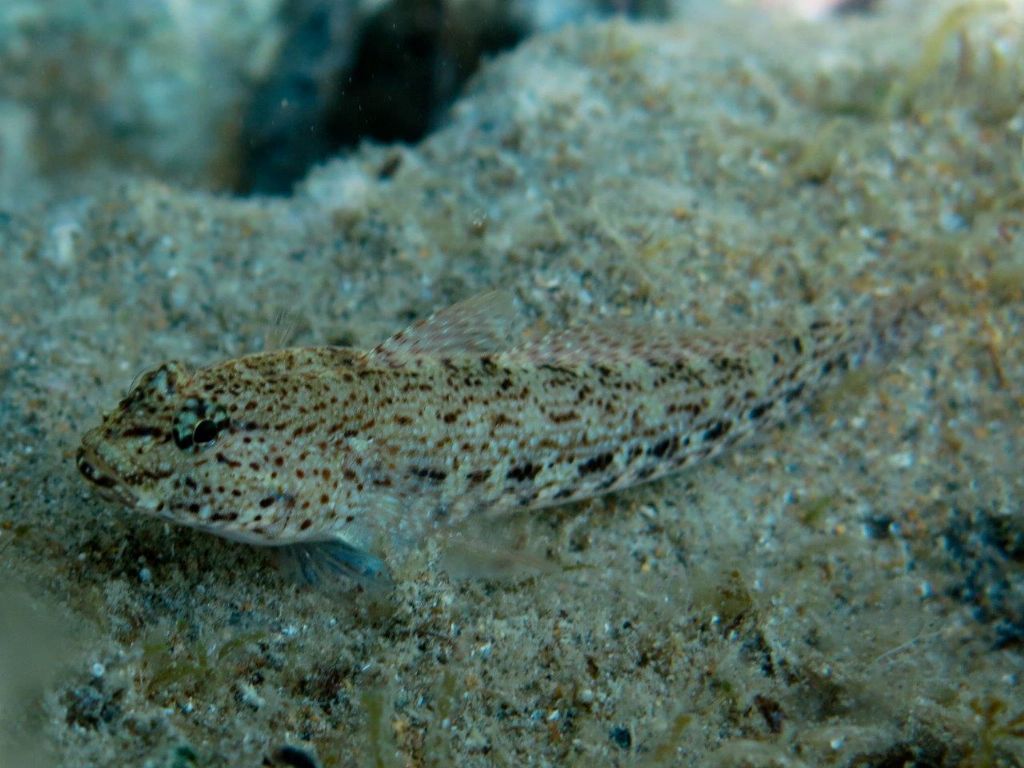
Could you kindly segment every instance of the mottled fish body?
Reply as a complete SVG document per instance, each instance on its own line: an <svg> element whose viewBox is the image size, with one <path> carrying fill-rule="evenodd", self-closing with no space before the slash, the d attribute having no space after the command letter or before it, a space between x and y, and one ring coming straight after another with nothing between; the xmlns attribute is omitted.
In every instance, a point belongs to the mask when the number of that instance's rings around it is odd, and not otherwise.
<svg viewBox="0 0 1024 768"><path fill-rule="evenodd" d="M142 375L116 409L84 436L78 456L79 471L106 494L133 508L232 539L265 546L333 542L340 569L371 575L382 568L369 552L385 550L390 539L416 540L439 522L452 523L470 516L579 500L658 478L717 454L728 445L789 418L831 379L868 358L885 358L911 334L909 320L919 316L913 304L890 304L850 320L819 319L796 330L782 327L751 333L708 333L614 323L569 329L535 340L522 340L510 298L493 292L450 307L366 352L338 347L291 348L244 356L196 370L172 361Z"/></svg>

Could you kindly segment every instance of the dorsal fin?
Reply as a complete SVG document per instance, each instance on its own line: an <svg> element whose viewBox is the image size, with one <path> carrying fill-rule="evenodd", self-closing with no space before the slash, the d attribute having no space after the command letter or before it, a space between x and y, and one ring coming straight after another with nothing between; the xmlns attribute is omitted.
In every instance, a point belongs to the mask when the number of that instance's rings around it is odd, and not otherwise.
<svg viewBox="0 0 1024 768"><path fill-rule="evenodd" d="M269 352L280 350L290 346L297 333L297 327L299 323L299 317L293 309L281 308L276 311L272 321L268 325L265 335L262 351Z"/></svg>
<svg viewBox="0 0 1024 768"><path fill-rule="evenodd" d="M511 352L513 356L527 359L534 364L552 364L570 368L596 360L613 364L638 359L664 358L670 360L678 357L680 347L686 347L696 352L707 345L706 338L715 336L702 331L675 326L660 326L646 325L620 318L596 317L584 323L553 330L538 338L522 340Z"/></svg>
<svg viewBox="0 0 1024 768"><path fill-rule="evenodd" d="M441 310L397 333L373 349L370 356L394 366L400 365L407 359L421 355L444 356L497 354L512 347L521 336L523 323L510 294L499 289L480 294Z"/></svg>

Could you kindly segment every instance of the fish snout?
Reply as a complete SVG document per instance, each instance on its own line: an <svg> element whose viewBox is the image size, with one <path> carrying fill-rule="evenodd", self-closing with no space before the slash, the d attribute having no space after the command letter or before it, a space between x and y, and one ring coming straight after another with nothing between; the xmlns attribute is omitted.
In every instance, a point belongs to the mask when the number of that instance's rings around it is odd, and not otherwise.
<svg viewBox="0 0 1024 768"><path fill-rule="evenodd" d="M76 466L84 478L92 484L104 489L109 489L116 486L116 481L109 471L95 455L84 447L80 447L76 455Z"/></svg>

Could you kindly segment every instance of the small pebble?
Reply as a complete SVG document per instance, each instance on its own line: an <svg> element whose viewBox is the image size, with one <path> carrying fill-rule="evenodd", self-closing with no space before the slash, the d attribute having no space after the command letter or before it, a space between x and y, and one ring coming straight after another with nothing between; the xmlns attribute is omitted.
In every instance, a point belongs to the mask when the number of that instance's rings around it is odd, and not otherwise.
<svg viewBox="0 0 1024 768"><path fill-rule="evenodd" d="M101 663L97 662L91 665L91 671L93 678L100 678L104 676L105 672L105 666Z"/></svg>
<svg viewBox="0 0 1024 768"><path fill-rule="evenodd" d="M623 726L615 726L609 730L609 736L615 745L621 749L626 750L630 749L632 742L632 738L629 729Z"/></svg>
<svg viewBox="0 0 1024 768"><path fill-rule="evenodd" d="M489 745L488 739L477 730L473 729L465 736L464 743L467 749L471 751L484 751Z"/></svg>
<svg viewBox="0 0 1024 768"><path fill-rule="evenodd" d="M260 696L252 685L247 682L239 683L240 698L242 702L256 709L262 708L265 704L265 699Z"/></svg>
<svg viewBox="0 0 1024 768"><path fill-rule="evenodd" d="M911 452L898 452L889 456L889 464L896 468L906 469L912 467L915 462L915 455Z"/></svg>
<svg viewBox="0 0 1024 768"><path fill-rule="evenodd" d="M642 505L639 510L639 514L643 517L649 520L655 520L658 516L658 512L657 508L649 504Z"/></svg>

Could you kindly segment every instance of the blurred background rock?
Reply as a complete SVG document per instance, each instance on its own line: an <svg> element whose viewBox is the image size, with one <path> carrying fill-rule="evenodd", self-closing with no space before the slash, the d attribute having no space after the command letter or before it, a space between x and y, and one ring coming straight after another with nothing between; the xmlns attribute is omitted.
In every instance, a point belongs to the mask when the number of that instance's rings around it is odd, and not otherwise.
<svg viewBox="0 0 1024 768"><path fill-rule="evenodd" d="M8 0L0 6L0 207L18 209L47 195L50 190L73 191L83 185L82 172L126 171L157 176L173 183L241 193L287 193L312 165L362 141L416 141L432 128L483 59L505 50L532 33L615 14L644 19L682 18L720 5L696 0L222 0L132 3L115 0ZM873 6L864 0L751 0L728 5L788 11L810 16Z"/></svg>

